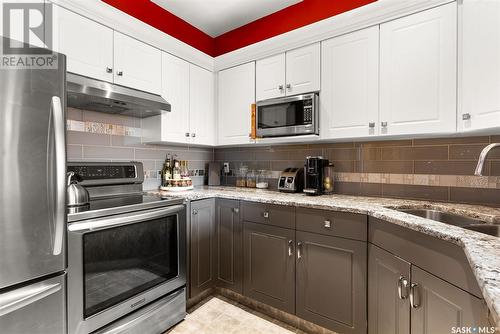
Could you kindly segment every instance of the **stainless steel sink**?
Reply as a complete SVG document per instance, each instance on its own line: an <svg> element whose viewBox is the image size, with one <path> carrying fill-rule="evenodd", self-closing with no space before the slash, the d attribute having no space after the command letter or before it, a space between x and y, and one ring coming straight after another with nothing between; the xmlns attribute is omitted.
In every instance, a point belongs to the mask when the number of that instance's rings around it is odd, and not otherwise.
<svg viewBox="0 0 500 334"><path fill-rule="evenodd" d="M494 236L499 237L500 237L500 225L484 224L471 224L473 225L464 226L465 229L471 230L475 231Z"/></svg>
<svg viewBox="0 0 500 334"><path fill-rule="evenodd" d="M399 211L425 218L437 221L447 224L456 226L463 227L474 224L474 225L481 224L486 224L485 222L480 220L459 215L444 212L436 210L424 209L403 209Z"/></svg>

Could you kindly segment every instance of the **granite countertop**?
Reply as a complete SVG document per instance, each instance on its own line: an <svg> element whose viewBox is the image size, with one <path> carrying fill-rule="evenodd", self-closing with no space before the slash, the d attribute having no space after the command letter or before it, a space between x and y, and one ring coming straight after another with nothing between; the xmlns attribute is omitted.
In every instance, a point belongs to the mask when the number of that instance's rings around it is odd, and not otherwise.
<svg viewBox="0 0 500 334"><path fill-rule="evenodd" d="M315 208L364 214L377 218L457 244L462 247L475 275L491 313L491 317L500 328L500 238L495 237L454 226L397 211L394 209L413 208L419 208L434 209L479 219L492 224L500 224L500 209L474 205L441 203L411 200L338 195L308 196L304 194L297 194L281 193L275 191L230 187L200 187L190 191L177 193L152 191L152 193L170 197L179 197L189 200L196 200L208 198L225 198L274 204Z"/></svg>

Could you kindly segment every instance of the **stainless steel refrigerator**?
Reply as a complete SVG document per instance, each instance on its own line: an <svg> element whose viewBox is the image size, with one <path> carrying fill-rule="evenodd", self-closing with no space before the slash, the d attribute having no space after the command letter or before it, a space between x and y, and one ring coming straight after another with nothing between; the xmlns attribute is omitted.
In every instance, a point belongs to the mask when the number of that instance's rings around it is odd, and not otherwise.
<svg viewBox="0 0 500 334"><path fill-rule="evenodd" d="M66 197L65 174L66 164L65 141L65 55L57 54L58 67L54 69L0 69L0 275L0 334L46 334L66 333L66 210Z"/></svg>

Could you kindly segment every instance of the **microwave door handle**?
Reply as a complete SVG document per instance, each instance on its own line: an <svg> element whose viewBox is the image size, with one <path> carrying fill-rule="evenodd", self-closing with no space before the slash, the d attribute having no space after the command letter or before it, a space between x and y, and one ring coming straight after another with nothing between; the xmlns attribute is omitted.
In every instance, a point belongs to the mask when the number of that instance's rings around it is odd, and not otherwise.
<svg viewBox="0 0 500 334"><path fill-rule="evenodd" d="M112 226L125 225L146 220L150 220L167 216L172 215L185 210L184 205L175 205L162 209L133 214L125 214L114 217L108 217L79 222L69 225L68 230L71 232L80 232L112 227Z"/></svg>
<svg viewBox="0 0 500 334"><path fill-rule="evenodd" d="M64 115L61 99L57 96L53 96L51 100L49 123L49 135L53 136L54 155L53 158L55 162L55 171L53 172L54 178L48 177L49 182L48 186L51 195L55 192L55 196L49 196L49 200L55 200L54 204L48 206L53 210L52 215L54 226L54 237L52 254L56 256L60 255L62 251L64 240L65 216L66 176L65 136ZM47 157L48 173L52 173L49 161L50 157Z"/></svg>

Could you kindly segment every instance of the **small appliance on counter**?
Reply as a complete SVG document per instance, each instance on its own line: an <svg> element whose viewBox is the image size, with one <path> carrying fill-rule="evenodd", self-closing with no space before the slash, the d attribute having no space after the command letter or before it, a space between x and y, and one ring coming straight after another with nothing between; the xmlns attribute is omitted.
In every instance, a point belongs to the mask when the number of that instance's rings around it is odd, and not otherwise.
<svg viewBox="0 0 500 334"><path fill-rule="evenodd" d="M303 192L307 194L314 195L318 195L326 193L329 193L333 191L333 164L330 164L329 161L321 156L309 156L306 158L304 170L305 175L304 179L305 183Z"/></svg>
<svg viewBox="0 0 500 334"><path fill-rule="evenodd" d="M282 192L301 192L303 189L303 184L304 178L303 174L304 172L303 168L287 168L282 171L278 180L278 190Z"/></svg>

